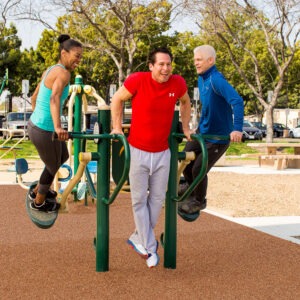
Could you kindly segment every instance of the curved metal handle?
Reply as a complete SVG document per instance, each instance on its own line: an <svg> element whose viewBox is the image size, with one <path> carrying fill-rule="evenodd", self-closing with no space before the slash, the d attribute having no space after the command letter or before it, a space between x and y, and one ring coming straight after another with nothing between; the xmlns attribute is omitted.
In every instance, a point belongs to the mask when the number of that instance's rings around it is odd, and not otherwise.
<svg viewBox="0 0 300 300"><path fill-rule="evenodd" d="M192 133L191 138L198 141L200 145L202 153L202 161L201 168L199 173L187 190L186 190L184 194L179 197L174 198L174 201L179 202L183 201L185 199L190 196L190 195L198 184L201 182L206 174L207 170L208 162L208 156L205 141L205 139L224 140L229 140L229 136L209 135L193 134ZM177 137L184 138L185 136L184 134L174 133L172 134Z"/></svg>
<svg viewBox="0 0 300 300"><path fill-rule="evenodd" d="M111 135L111 139L117 139L121 141L123 143L124 147L124 158L125 162L124 163L124 167L122 175L118 183L113 192L109 198L110 199L102 198L102 200L105 204L109 204L113 203L113 202L124 184L128 177L130 165L130 152L129 145L125 136L120 134L117 135L113 134L115 135Z"/></svg>
<svg viewBox="0 0 300 300"><path fill-rule="evenodd" d="M125 182L128 177L130 165L130 152L129 145L125 136L120 134L84 134L77 132L68 132L69 136L69 138L80 138L95 139L93 138L106 139L119 140L123 143L124 147L124 152L125 160L123 172L121 178L118 183L109 199L103 197L102 199L101 199L103 203L108 204L112 204ZM57 138L57 135L54 131L52 138L55 139Z"/></svg>
<svg viewBox="0 0 300 300"><path fill-rule="evenodd" d="M174 201L178 202L182 201L188 197L189 197L192 192L195 188L201 181L205 175L206 173L208 162L208 158L207 151L204 139L203 139L202 135L198 134L193 134L192 133L191 138L198 141L200 145L202 152L202 161L201 168L199 173L192 183L182 196L174 198ZM172 134L177 137L184 138L185 136L184 134L174 133Z"/></svg>
<svg viewBox="0 0 300 300"><path fill-rule="evenodd" d="M202 137L205 139L220 140L230 140L230 136L228 135L217 135L209 134L205 134L203 135L202 133Z"/></svg>

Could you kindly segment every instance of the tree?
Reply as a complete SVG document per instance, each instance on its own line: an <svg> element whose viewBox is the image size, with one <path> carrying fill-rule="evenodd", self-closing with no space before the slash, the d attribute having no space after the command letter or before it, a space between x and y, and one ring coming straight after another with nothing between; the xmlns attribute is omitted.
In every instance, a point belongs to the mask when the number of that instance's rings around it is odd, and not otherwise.
<svg viewBox="0 0 300 300"><path fill-rule="evenodd" d="M14 15L14 13L18 8L21 2L21 0L5 0L0 2L0 36L4 36L4 32L6 27L7 27L8 21L9 18Z"/></svg>
<svg viewBox="0 0 300 300"><path fill-rule="evenodd" d="M241 1L229 0L205 0L203 1L193 1L193 8L196 13L200 12L203 19L208 21L199 23L200 28L212 36L217 37L219 42L226 46L227 51L233 64L237 71L248 87L258 100L266 112L267 122L267 142L272 141L273 133L273 111L285 82L288 69L291 64L297 49L296 43L299 37L300 30L299 23L300 2L292 0L268 0L258 2L245 0ZM261 32L264 39L264 43L268 53L267 58L271 64L261 65L259 58L261 54L251 39L251 35L245 35L245 29L257 30ZM268 103L267 96L263 83L265 78L262 75L263 67L268 69L271 65L270 75L268 79L272 96ZM247 65L251 68L246 71L243 67L239 58L243 52L247 53L249 60ZM241 19L245 19L244 24L234 22ZM276 74L272 73L275 66Z"/></svg>
<svg viewBox="0 0 300 300"><path fill-rule="evenodd" d="M107 92L110 83L116 83L121 85L126 77L131 73L137 71L148 70L147 58L150 48L163 45L171 47L175 54L174 72L183 73L190 77L193 87L195 79L194 67L191 58L188 59L188 66L185 60L187 52L192 57L192 51L184 51L187 47L180 49L181 41L177 44L177 39L182 39L181 35L170 36L168 33L164 34L170 27L171 23L177 15L184 3L171 0L174 5L165 0L146 1L140 0L123 0L113 1L95 0L86 1L57 0L47 1L42 0L44 11L35 10L42 6L31 6L18 11L21 18L45 23L44 9L49 13L49 2L58 9L64 7L65 14L59 17L55 27L44 31L37 50L44 60L47 67L57 54L56 37L61 33L68 33L74 38L82 42L85 48L81 65L77 70L84 78L85 83L93 85L104 96ZM189 38L194 36L189 32ZM36 0L31 0L34 4ZM188 71L192 68L192 72Z"/></svg>
<svg viewBox="0 0 300 300"><path fill-rule="evenodd" d="M12 94L18 93L19 89L18 84L16 79L17 73L16 69L20 59L21 55L20 47L21 45L21 40L17 36L17 29L12 23L9 28L5 27L2 30L0 37L1 37L0 42L0 74L4 75L7 68L9 75L8 87Z"/></svg>
<svg viewBox="0 0 300 300"><path fill-rule="evenodd" d="M173 73L180 74L186 81L189 88L189 94L192 98L194 87L197 87L197 75L195 67L193 61L193 49L203 43L203 41L199 36L195 36L192 32L185 32L181 33L175 32L174 36L171 37L170 47L174 58L173 65Z"/></svg>
<svg viewBox="0 0 300 300"><path fill-rule="evenodd" d="M14 71L13 67L19 58L20 54L19 47L20 49L20 40L16 37L17 29L11 24L8 28L8 20L10 16L18 6L21 0L6 0L0 3L0 64L0 76L2 77L6 73L10 73L10 77L14 76ZM15 85L14 87L11 80L6 84L10 83L9 87L13 92L15 89ZM2 87L2 82L0 82L0 83Z"/></svg>
<svg viewBox="0 0 300 300"><path fill-rule="evenodd" d="M103 55L109 57L118 69L118 84L121 85L126 77L131 73L134 67L134 57L139 51L138 46L142 38L148 37L149 41L153 37L169 29L169 22L172 9L172 5L167 0L156 0L151 2L140 0L117 0L113 1L101 0L53 0L49 2L56 7L64 9L66 13L64 17L60 19L60 23L55 30L61 33L69 32L75 38L81 41L84 47L92 51L97 51L99 57ZM23 16L32 20L37 20L45 23L38 11L34 11L31 6L27 11L23 11Z"/></svg>
<svg viewBox="0 0 300 300"><path fill-rule="evenodd" d="M300 42L298 42L297 45L297 50L295 53L294 57L293 62L290 67L286 76L286 80L288 84L286 88L287 89L286 94L288 95L289 105L290 108L296 108L300 109L300 97L299 99L300 91Z"/></svg>

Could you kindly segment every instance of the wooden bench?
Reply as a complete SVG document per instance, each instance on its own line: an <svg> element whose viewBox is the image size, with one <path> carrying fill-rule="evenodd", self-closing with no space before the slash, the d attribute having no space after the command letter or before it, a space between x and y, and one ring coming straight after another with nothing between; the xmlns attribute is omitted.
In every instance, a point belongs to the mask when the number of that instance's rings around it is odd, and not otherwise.
<svg viewBox="0 0 300 300"><path fill-rule="evenodd" d="M259 166L264 165L273 165L273 166L276 170L280 170L288 168L288 167L293 168L299 168L300 159L300 155L296 154L269 154L265 155L260 155L259 158Z"/></svg>
<svg viewBox="0 0 300 300"><path fill-rule="evenodd" d="M275 169L280 170L287 168L300 168L300 143L288 142L284 143L249 143L246 145L261 152L265 151L265 153L259 155L258 158L259 166L273 166ZM286 148L290 148L294 151L291 154L282 152Z"/></svg>
<svg viewBox="0 0 300 300"><path fill-rule="evenodd" d="M246 145L257 150L262 151L260 150L265 150L266 154L273 155L278 154L278 152L280 152L285 148L292 148L295 155L296 154L300 154L300 143L289 142L285 143L249 143Z"/></svg>

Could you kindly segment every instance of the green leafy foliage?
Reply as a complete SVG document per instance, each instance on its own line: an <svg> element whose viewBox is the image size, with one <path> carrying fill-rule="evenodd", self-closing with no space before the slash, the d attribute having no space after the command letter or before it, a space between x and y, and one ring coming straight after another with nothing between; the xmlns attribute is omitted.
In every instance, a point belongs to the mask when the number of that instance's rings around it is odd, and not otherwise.
<svg viewBox="0 0 300 300"><path fill-rule="evenodd" d="M20 75L17 71L17 67L19 63L22 54L20 50L21 42L17 35L17 31L16 27L11 23L9 27L5 27L0 33L0 77L4 76L6 69L8 69L9 77L7 86L12 94L20 94L20 87L18 83L18 79Z"/></svg>
<svg viewBox="0 0 300 300"><path fill-rule="evenodd" d="M122 84L123 80L134 71L148 71L147 57L151 48L158 46L169 46L174 54L173 72L182 75L186 80L191 96L197 83L197 78L193 62L193 48L201 44L206 43L213 45L217 51L217 67L242 96L245 102L245 114L255 114L262 115L264 108L253 91L237 71L230 57L227 46L220 38L220 33L226 38L233 57L252 85L256 86L255 73L259 74L263 99L267 98L268 90L273 90L278 78L278 73L268 51L262 28L250 15L233 1L227 1L224 17L233 35L231 36L222 22L213 22L212 15L207 8L199 28L199 34L194 34L188 31L181 33L176 32L171 34L168 31L172 22L171 15L173 7L171 2L164 0L147 1L121 0L114 1L92 0L63 2L74 4L67 9L68 13L58 18L55 30L44 30L36 50L32 49L20 51L21 41L17 36L17 30L15 26L4 27L0 34L0 78L5 74L5 68L9 68L9 78L8 87L14 96L21 95L21 79L28 79L30 83L30 94L33 92L44 70L49 66L57 62L58 54L58 47L57 38L60 33L68 33L71 37L80 41L84 46L84 52L81 64L72 76L72 83L76 74L82 75L84 83L92 85L103 98L107 97L110 84ZM284 81L283 86L278 98L278 107L299 108L300 75L299 71L300 63L300 46L299 41L292 62ZM262 17L263 22L270 33L270 43L277 46L275 53L280 63L287 58L290 52L286 51L286 56L280 56L280 50L283 44L270 26L272 20ZM255 55L259 68L254 68L253 56L241 46L244 46ZM214 2L202 1L204 6ZM262 16L262 12L257 11L257 16Z"/></svg>

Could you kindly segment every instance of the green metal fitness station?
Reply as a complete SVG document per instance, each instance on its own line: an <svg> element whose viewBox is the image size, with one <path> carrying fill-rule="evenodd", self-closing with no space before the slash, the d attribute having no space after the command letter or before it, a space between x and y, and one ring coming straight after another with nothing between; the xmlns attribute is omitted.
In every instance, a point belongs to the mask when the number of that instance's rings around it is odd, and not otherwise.
<svg viewBox="0 0 300 300"><path fill-rule="evenodd" d="M70 180L68 185L62 193L60 201L61 207L58 213L47 214L31 210L29 196L26 197L26 205L27 211L32 221L39 227L45 229L50 228L55 222L58 215L67 210L67 197L72 191L76 190L76 186L85 172L88 185L92 190L96 199L96 236L94 240L94 244L96 253L96 272L105 272L109 270L109 206L113 203L124 184L128 179L130 163L130 151L125 135L115 135L110 134L111 128L111 120L110 107L107 105L102 105L98 110L98 124L96 124L93 134L81 132L82 106L82 96L86 89L83 83L81 76L76 76L75 83L77 91L75 99L74 114L74 128L72 132L69 132L69 137L73 139L74 155L74 177ZM178 151L179 145L184 135L177 131L179 120L179 112L175 110L169 142L171 154L171 162L168 186L165 202L165 230L161 237L161 242L164 249L164 268L176 269L177 237L177 203L187 198L192 192L198 183L202 180L206 173L207 167L207 152L203 136L199 134L193 134L191 138L195 140L201 145L203 161L200 173L184 194L179 197L177 193L179 179L178 172L178 167L179 161L184 161L187 157L187 153ZM91 161L97 161L97 177L96 190L94 187L91 177L87 171L87 163ZM97 152L85 152L86 144L86 140L93 140L97 145ZM112 164L113 176L116 186L110 195L110 178L111 162ZM229 137L214 137L222 139ZM212 138L212 136L205 136L205 138ZM122 151L122 158L119 157ZM119 170L123 168L122 172Z"/></svg>

